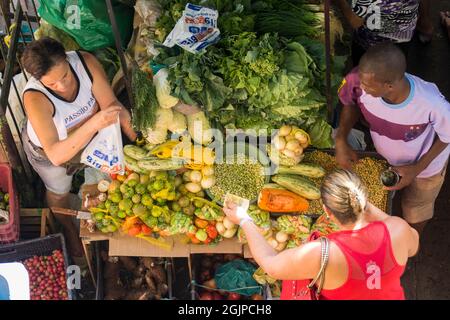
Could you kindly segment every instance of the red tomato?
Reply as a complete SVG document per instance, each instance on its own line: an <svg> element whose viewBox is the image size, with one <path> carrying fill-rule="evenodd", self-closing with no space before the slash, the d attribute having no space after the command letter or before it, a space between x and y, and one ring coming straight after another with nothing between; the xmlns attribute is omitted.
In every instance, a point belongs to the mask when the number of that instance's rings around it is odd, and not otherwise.
<svg viewBox="0 0 450 320"><path fill-rule="evenodd" d="M206 230L207 233L209 238L214 239L218 236L218 232L216 228L214 228L216 227L211 225L207 227Z"/></svg>
<svg viewBox="0 0 450 320"><path fill-rule="evenodd" d="M118 175L116 174L110 174L110 176L112 180L116 180Z"/></svg>
<svg viewBox="0 0 450 320"><path fill-rule="evenodd" d="M152 233L152 229L146 225L144 224L141 226L141 230L144 235L150 235Z"/></svg>
<svg viewBox="0 0 450 320"><path fill-rule="evenodd" d="M135 236L141 233L142 232L141 227L142 226L136 225L135 225L128 230L128 234L131 236Z"/></svg>
<svg viewBox="0 0 450 320"><path fill-rule="evenodd" d="M203 242L204 244L208 244L211 243L212 239L209 237L204 241Z"/></svg>

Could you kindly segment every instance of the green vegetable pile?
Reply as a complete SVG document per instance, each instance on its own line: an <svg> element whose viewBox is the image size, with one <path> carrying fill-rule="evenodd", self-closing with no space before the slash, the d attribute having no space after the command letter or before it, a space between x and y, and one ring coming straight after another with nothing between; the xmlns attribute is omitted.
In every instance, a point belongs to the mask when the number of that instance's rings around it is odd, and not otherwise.
<svg viewBox="0 0 450 320"><path fill-rule="evenodd" d="M170 48L159 46L160 54L154 58L155 62L169 66L169 82L172 90L171 95L180 98L184 103L202 106L209 118L220 128L259 129L273 129L287 123L300 126L311 134L313 146L323 148L332 147L331 128L326 119L327 115L325 94L325 47L323 43L323 8L319 5L308 4L306 0L268 0L264 1L246 0L193 0L188 2L219 10L218 26L221 32L221 41L198 54L192 54L178 47ZM158 21L154 38L162 42L172 29L184 10L187 0L158 0L164 12ZM332 90L337 89L344 64L344 57L334 57L333 61ZM336 38L341 36L339 25L332 33ZM333 25L337 24L333 17Z"/></svg>

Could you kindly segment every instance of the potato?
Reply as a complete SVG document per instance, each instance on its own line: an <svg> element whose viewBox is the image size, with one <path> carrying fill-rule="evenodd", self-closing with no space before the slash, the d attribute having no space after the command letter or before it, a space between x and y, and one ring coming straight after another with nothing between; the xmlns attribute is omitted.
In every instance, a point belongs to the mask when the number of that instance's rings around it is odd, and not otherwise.
<svg viewBox="0 0 450 320"><path fill-rule="evenodd" d="M119 260L123 265L126 270L130 272L134 272L136 270L137 266L137 261L132 257L122 256L118 258L120 259Z"/></svg>

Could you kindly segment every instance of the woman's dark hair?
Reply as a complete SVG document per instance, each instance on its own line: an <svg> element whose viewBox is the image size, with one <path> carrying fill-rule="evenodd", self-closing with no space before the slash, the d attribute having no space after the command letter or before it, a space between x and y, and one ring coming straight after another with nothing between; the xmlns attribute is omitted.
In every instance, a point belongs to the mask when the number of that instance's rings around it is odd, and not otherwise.
<svg viewBox="0 0 450 320"><path fill-rule="evenodd" d="M66 58L65 49L61 43L49 37L45 37L31 42L25 49L21 60L25 70L38 80L43 76L53 67Z"/></svg>
<svg viewBox="0 0 450 320"><path fill-rule="evenodd" d="M334 215L341 224L345 225L350 223L354 223L358 220L365 210L367 203L368 193L366 188L358 176L354 173L348 170L338 169L328 175L324 180L321 187L321 198L323 203Z"/></svg>

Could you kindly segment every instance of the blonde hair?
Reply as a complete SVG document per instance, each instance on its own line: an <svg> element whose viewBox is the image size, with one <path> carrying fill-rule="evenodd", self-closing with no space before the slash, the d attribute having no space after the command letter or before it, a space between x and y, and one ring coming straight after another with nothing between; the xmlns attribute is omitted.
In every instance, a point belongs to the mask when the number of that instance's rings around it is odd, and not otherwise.
<svg viewBox="0 0 450 320"><path fill-rule="evenodd" d="M338 220L343 225L356 222L365 210L367 203L367 198L368 194L366 188L358 176L354 173L350 171L342 169L338 169L331 173L325 178L321 187L321 196L323 204L333 213Z"/></svg>

